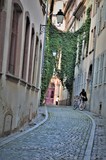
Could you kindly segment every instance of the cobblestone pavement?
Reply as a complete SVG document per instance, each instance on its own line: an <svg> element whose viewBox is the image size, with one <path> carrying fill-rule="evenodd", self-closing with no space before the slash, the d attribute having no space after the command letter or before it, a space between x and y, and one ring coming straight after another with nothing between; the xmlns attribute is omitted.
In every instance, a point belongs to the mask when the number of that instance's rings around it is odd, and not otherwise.
<svg viewBox="0 0 106 160"><path fill-rule="evenodd" d="M106 160L106 119L105 119L99 115L94 114L94 113L89 112L85 112L92 117L94 119L96 127L95 128L95 132L93 144L92 149L91 156L91 160Z"/></svg>
<svg viewBox="0 0 106 160"><path fill-rule="evenodd" d="M5 137L0 137L0 146L1 146L6 143L14 139L16 139L16 137L19 137L24 134L28 132L29 132L35 128L37 128L37 127L45 122L47 118L46 114L48 113L46 113L47 111L45 107L38 107L37 114L35 118L33 119L32 120L32 121L25 124L24 125L21 129L14 133L10 133L12 134Z"/></svg>
<svg viewBox="0 0 106 160"><path fill-rule="evenodd" d="M52 108L48 108L49 113L49 117L47 121L42 125L30 132L0 147L0 160L83 160L84 158L84 154L86 149L90 134L92 126L92 123L90 118L85 115L81 112L76 110L72 110L71 108L55 108L57 107Z"/></svg>

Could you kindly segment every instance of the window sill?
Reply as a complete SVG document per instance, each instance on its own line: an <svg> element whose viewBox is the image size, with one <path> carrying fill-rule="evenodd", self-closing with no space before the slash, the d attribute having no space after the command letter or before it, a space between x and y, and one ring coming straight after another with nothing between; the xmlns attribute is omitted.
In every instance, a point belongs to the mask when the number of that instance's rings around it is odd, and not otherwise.
<svg viewBox="0 0 106 160"><path fill-rule="evenodd" d="M25 80L21 79L20 82L21 85L26 86L27 82Z"/></svg>
<svg viewBox="0 0 106 160"><path fill-rule="evenodd" d="M32 92L33 91L37 92L41 89L36 87L37 86L32 85L31 88Z"/></svg>
<svg viewBox="0 0 106 160"><path fill-rule="evenodd" d="M97 88L97 85L95 85L94 88Z"/></svg>
<svg viewBox="0 0 106 160"><path fill-rule="evenodd" d="M97 85L100 86L98 87L102 86L102 83L101 83Z"/></svg>
<svg viewBox="0 0 106 160"><path fill-rule="evenodd" d="M30 89L31 88L31 84L27 83L27 89Z"/></svg>
<svg viewBox="0 0 106 160"><path fill-rule="evenodd" d="M31 90L34 91L35 91L36 87L33 85L32 84Z"/></svg>
<svg viewBox="0 0 106 160"><path fill-rule="evenodd" d="M19 82L19 78L11 74L7 73L6 75L6 79L12 82L17 83Z"/></svg>
<svg viewBox="0 0 106 160"><path fill-rule="evenodd" d="M35 87L35 91L37 92L41 89L40 88Z"/></svg>
<svg viewBox="0 0 106 160"><path fill-rule="evenodd" d="M94 49L93 49L89 52L90 55L93 51L94 53Z"/></svg>

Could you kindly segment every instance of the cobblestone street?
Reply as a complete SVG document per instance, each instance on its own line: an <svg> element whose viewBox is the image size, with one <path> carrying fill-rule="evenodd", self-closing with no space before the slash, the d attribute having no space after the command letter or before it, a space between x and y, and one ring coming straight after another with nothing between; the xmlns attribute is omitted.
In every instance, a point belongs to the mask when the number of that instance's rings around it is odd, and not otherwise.
<svg viewBox="0 0 106 160"><path fill-rule="evenodd" d="M92 126L92 122L90 118L83 114L83 112L76 111L71 109L72 108L58 108L54 107L50 108L51 107L48 108L49 116L48 120L44 124L24 135L0 147L0 160L30 160L28 159L35 160L83 160L90 134Z"/></svg>

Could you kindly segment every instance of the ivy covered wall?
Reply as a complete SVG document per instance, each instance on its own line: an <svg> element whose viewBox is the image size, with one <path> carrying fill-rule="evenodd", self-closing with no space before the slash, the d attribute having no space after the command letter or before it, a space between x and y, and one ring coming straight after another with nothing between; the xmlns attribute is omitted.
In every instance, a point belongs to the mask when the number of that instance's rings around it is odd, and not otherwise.
<svg viewBox="0 0 106 160"><path fill-rule="evenodd" d="M66 32L65 33L59 30L48 21L48 26L46 32L46 44L45 48L44 65L42 77L41 97L41 104L43 100L51 78L53 74L53 70L55 66L56 62L56 58L54 56L53 58L52 52L56 50L57 54L60 49L62 51L61 70L56 69L56 72L63 85L65 85L71 97L73 88L74 71L75 67L76 55L77 47L77 43L79 43L79 51L78 63L80 63L81 57L82 40L84 39L86 45L87 51L88 52L89 37L90 25L90 20L91 22L90 15L90 8L88 8L87 13L87 18L85 22L79 30L73 33L69 32L70 31ZM83 33L85 36L83 37ZM84 38L78 38L81 37L82 37ZM65 82L64 80L65 78ZM78 41L79 39L79 42Z"/></svg>

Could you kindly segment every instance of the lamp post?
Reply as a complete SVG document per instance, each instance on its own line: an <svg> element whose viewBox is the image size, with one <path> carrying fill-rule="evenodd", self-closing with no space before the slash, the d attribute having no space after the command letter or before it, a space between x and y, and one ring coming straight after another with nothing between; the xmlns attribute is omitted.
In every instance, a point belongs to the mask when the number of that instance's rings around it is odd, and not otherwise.
<svg viewBox="0 0 106 160"><path fill-rule="evenodd" d="M57 17L57 22L58 24L62 24L63 23L64 15L61 9L60 9L56 15Z"/></svg>
<svg viewBox="0 0 106 160"><path fill-rule="evenodd" d="M54 51L52 52L54 59L55 59L56 53L57 55L56 51ZM54 76L55 74L55 67L54 65L53 74ZM55 60L54 61L55 64Z"/></svg>
<svg viewBox="0 0 106 160"><path fill-rule="evenodd" d="M57 19L57 21L58 24L62 24L63 22L64 14L60 8L58 12L56 15L53 14L54 17L55 15ZM45 31L45 29L47 25L44 25L40 24L40 34L44 33Z"/></svg>
<svg viewBox="0 0 106 160"><path fill-rule="evenodd" d="M55 57L57 53L55 52L57 51L54 51L52 52L54 57Z"/></svg>

